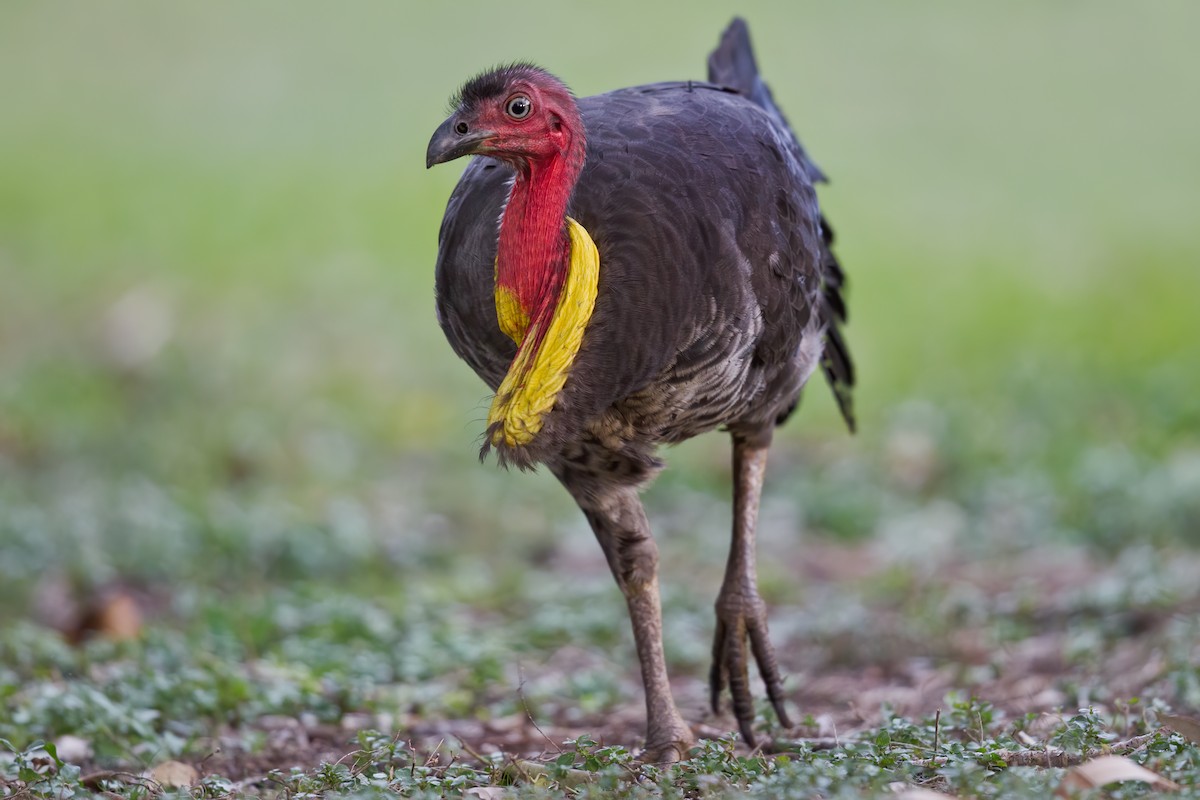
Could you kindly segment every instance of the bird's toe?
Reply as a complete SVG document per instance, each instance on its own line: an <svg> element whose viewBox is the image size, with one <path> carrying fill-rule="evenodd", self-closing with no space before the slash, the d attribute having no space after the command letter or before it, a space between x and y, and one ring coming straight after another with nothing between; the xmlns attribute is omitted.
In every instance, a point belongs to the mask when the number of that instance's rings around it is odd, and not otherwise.
<svg viewBox="0 0 1200 800"><path fill-rule="evenodd" d="M734 595L723 593L717 604L717 621L713 650L713 661L710 674L710 699L714 713L720 713L720 697L725 687L729 688L733 712L743 739L750 748L758 743L753 730L754 705L749 676L749 655L753 655L773 707L783 728L792 727L785 709L782 680L774 650L767 635L766 607L757 595Z"/></svg>

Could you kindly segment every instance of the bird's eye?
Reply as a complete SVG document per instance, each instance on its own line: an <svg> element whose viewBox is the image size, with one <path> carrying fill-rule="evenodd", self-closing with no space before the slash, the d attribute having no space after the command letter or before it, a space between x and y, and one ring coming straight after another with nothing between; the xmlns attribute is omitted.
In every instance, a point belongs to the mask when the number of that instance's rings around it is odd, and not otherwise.
<svg viewBox="0 0 1200 800"><path fill-rule="evenodd" d="M530 113L532 109L532 104L529 98L523 94L513 95L507 102L505 109L507 115L514 119L520 120L526 118Z"/></svg>

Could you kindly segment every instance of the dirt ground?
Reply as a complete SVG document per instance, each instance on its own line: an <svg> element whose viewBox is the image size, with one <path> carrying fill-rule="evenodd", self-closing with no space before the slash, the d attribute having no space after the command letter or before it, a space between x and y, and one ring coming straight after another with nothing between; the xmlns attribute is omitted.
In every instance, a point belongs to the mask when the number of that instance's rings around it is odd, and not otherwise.
<svg viewBox="0 0 1200 800"><path fill-rule="evenodd" d="M1181 658L1200 665L1200 642L1179 640L1179 631L1200 613L1200 590L1154 594L1142 603L1131 597L1121 564L1100 565L1072 552L1013 561L943 565L929 581L958 590L970 586L983 616L977 618L928 599L926 585L911 609L905 603L872 605L862 627L822 634L814 640L786 633L777 639L782 664L791 666L789 699L803 722L789 732L773 728L774 748L802 738L828 748L881 724L886 707L895 715L918 719L947 709L947 694L973 695L989 702L1011 719L1035 715L1023 728L1030 734L1053 730L1079 707L1120 714L1131 701L1130 725L1141 717L1147 698L1161 698L1188 714L1177 680ZM246 730L212 740L208 756L194 764L204 774L216 773L237 781L261 779L272 769L308 768L349 757L357 729L389 730L434 764L501 753L510 758L548 758L561 751L563 742L585 734L604 744L641 745L645 713L636 699L607 714L583 714L570 707L549 718L522 712L491 719L424 719L413 713L387 717L350 713L337 726L286 717L263 718L251 725L265 737L264 747L250 754L237 745ZM871 549L839 546L809 548L800 578L814 584L854 591L886 570ZM700 737L720 738L736 726L728 714L714 716L707 707L707 685L697 674L673 675L673 688L682 712ZM535 679L540 671L594 668L610 662L593 650L568 645L551 654L541 665L523 664L524 676ZM623 695L641 699L634 664L620 678ZM1180 574L1200 574L1195 561L1173 565ZM1013 596L1015 586L1027 587L1020 597Z"/></svg>

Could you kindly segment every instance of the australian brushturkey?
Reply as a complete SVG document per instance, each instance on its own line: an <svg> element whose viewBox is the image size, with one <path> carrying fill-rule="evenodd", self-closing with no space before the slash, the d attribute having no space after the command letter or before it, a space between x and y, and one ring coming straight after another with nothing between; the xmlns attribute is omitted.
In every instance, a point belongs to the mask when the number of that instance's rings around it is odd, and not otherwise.
<svg viewBox="0 0 1200 800"><path fill-rule="evenodd" d="M439 237L436 281L438 318L452 347L494 391L482 453L522 468L544 463L575 498L593 529L628 605L644 682L648 720L645 758L665 761L683 756L695 739L673 702L664 661L655 544L637 491L662 467L655 449L722 426L733 437L733 541L719 597L710 692L714 711L726 685L743 739L755 744L747 662L753 655L780 721L788 728L780 671L767 634L766 609L756 587L754 528L772 430L793 413L806 380L820 364L850 427L853 365L838 326L845 321L842 271L831 251L832 233L819 211L814 185L825 177L805 153L759 76L745 23L735 18L708 59L708 81L669 82L629 88L576 100L561 80L530 64L505 65L467 81L452 102L454 109L427 146L427 166L475 154L449 200Z"/></svg>

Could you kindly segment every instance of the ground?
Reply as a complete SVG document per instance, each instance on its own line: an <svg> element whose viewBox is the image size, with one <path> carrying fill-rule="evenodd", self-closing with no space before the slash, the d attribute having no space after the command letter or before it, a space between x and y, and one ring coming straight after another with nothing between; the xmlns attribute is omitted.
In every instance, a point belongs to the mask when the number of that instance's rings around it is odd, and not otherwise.
<svg viewBox="0 0 1200 800"><path fill-rule="evenodd" d="M372 794L510 796L863 797L914 785L960 796L1045 797L1107 750L1134 760L1196 796L1200 542L1199 264L1200 107L1193 103L1198 5L1166 0L1151 15L1128 3L971 5L742 4L773 93L832 182L819 191L850 278L848 339L859 368L859 434L850 437L818 379L773 448L761 520L760 574L797 728L779 732L765 705L759 722L778 752L751 754L727 736L731 721L705 710L712 613L729 534L728 442L718 433L676 448L645 501L662 551L668 663L684 715L707 741L691 761L667 771L633 764L642 733L641 697L624 607L581 515L549 475L509 474L475 459L487 392L444 342L433 315L432 274L438 222L456 170L424 171L423 150L457 84L482 68L519 58L542 62L582 95L652 80L698 77L730 9L702 0L683 13L618 0L602 11L538 0L501 16L488 4L360 4L335 12L323 4L129 3L87 6L16 2L0 5L0 687L0 796L148 795L199 770L190 796ZM1169 787L1143 781L1104 788L1113 797L1143 796Z"/></svg>
<svg viewBox="0 0 1200 800"><path fill-rule="evenodd" d="M362 782L409 794L458 776L460 787L513 784L511 791L581 791L579 773L614 782L613 791L659 794L628 760L644 734L639 685L620 597L606 582L601 560L553 552L523 587L499 586L481 569L461 601L449 596L468 576L458 575L434 597L415 587L399 612L364 596L279 591L230 609L221 598L193 599L190 622L160 603L135 642L113 643L101 632L73 649L42 628L18 627L3 642L9 716L1 731L8 740L57 739L60 757L79 769L77 786L131 790L171 759L193 766L206 794L347 791ZM1173 711L1194 717L1200 695L1197 556L1132 549L1113 561L1097 562L1080 548L967 558L953 542L918 565L899 566L876 544L816 543L772 568L794 575L796 587L776 589L771 626L789 676L789 704L800 725L779 731L764 702L759 724L771 743L761 756L734 745L731 717L708 712L704 652L711 627L702 586L667 592L667 628L675 690L686 718L711 744L690 768L725 785L767 792L765 777L785 775L797 791L835 765L858 764L841 786L854 797L898 782L971 795L1057 786L1067 767L1109 751L1126 754L1195 792L1196 728L1172 734ZM537 780L529 761L553 771L563 757L577 772ZM666 786L686 787L695 774L669 773ZM425 771L380 777L415 764ZM1033 764L1034 776L1007 776ZM121 589L141 603L150 595Z"/></svg>

